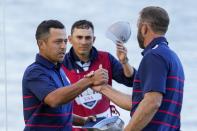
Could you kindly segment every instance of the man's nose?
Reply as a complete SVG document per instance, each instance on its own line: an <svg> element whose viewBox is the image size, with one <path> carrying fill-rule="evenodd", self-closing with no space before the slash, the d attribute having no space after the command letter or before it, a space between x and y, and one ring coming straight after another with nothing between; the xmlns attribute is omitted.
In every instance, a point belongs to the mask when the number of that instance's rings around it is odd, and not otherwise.
<svg viewBox="0 0 197 131"><path fill-rule="evenodd" d="M84 36L81 40L81 44L87 44L87 41L85 37Z"/></svg>
<svg viewBox="0 0 197 131"><path fill-rule="evenodd" d="M67 44L67 43L63 41L61 45L61 48L66 48Z"/></svg>

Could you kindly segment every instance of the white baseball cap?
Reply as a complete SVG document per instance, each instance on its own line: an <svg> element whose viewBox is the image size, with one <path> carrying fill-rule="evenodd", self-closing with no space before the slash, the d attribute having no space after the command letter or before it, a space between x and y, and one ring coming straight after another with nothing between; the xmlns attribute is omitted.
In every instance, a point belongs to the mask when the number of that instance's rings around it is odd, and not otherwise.
<svg viewBox="0 0 197 131"><path fill-rule="evenodd" d="M106 33L106 37L113 41L115 43L119 42L126 43L129 39L131 35L131 28L129 22L122 21L118 21L120 22L117 22L113 24L107 29Z"/></svg>

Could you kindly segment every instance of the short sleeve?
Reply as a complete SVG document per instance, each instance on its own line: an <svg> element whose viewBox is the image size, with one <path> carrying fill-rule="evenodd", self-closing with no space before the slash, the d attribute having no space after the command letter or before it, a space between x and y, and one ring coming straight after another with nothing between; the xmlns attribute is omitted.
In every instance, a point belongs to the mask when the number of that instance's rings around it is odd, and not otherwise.
<svg viewBox="0 0 197 131"><path fill-rule="evenodd" d="M26 88L27 88L41 101L45 100L44 99L48 94L56 89L55 83L51 79L49 75L45 74L43 70L39 69L35 69L31 71L30 71L26 77L25 80L26 78Z"/></svg>
<svg viewBox="0 0 197 131"><path fill-rule="evenodd" d="M156 92L161 92L159 93L165 94L166 90L166 82L167 74L168 70L167 65L164 59L158 54L155 54L151 53L144 56L144 57L141 64L141 70L140 75L142 79L141 78L141 83L143 88L143 92L145 93L153 91Z"/></svg>

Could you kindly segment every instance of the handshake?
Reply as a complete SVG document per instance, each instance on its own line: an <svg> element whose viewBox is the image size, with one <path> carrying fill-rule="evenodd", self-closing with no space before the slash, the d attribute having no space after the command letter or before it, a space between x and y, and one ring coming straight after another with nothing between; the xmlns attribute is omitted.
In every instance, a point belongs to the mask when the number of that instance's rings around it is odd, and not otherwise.
<svg viewBox="0 0 197 131"><path fill-rule="evenodd" d="M92 82L92 86L91 88L95 91L99 92L101 91L103 87L108 85L109 76L108 75L108 71L106 69L102 68L102 65L99 65L99 69L95 70L97 71L92 71L84 76L86 78L90 78Z"/></svg>

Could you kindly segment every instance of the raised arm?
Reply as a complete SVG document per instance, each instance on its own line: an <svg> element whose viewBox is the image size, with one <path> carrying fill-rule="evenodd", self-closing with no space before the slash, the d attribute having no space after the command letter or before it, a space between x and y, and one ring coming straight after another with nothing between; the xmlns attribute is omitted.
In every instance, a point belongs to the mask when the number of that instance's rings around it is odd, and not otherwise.
<svg viewBox="0 0 197 131"><path fill-rule="evenodd" d="M117 43L116 46L117 50L116 51L117 56L119 60L122 65L124 73L124 74L126 77L130 77L134 74L134 70L132 66L131 68L131 66L128 62L127 52L127 48L122 44L124 43Z"/></svg>

